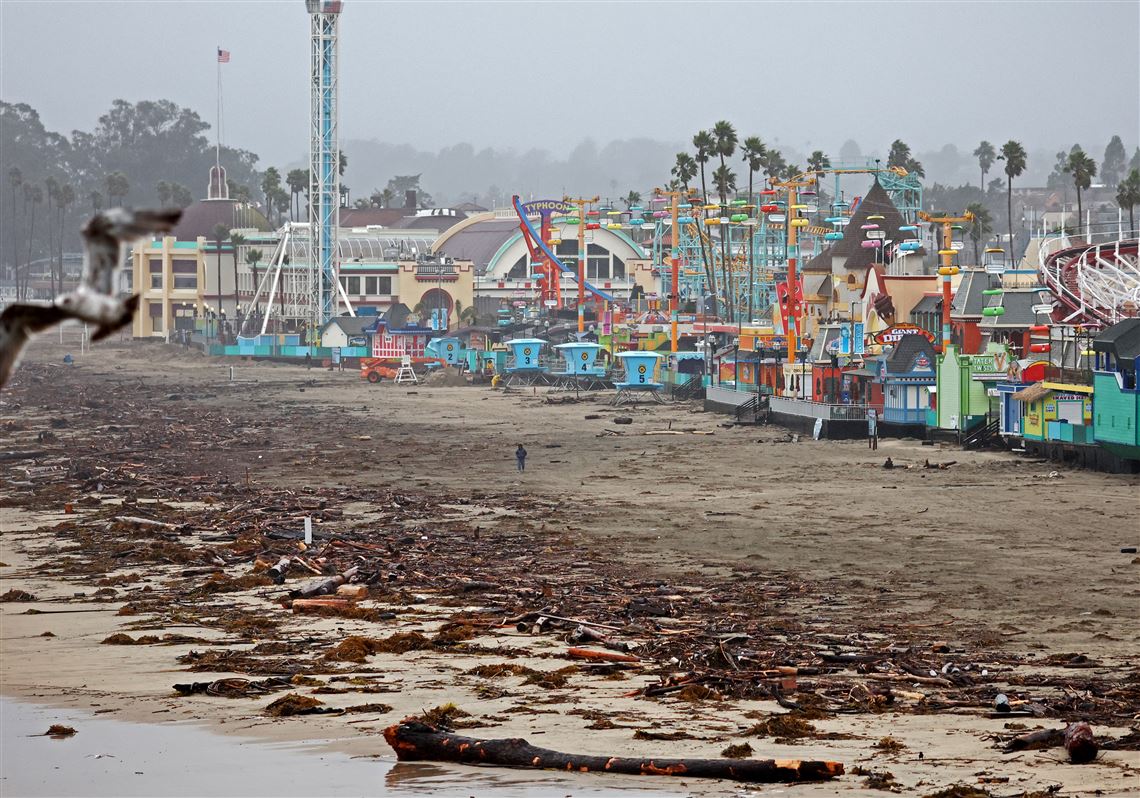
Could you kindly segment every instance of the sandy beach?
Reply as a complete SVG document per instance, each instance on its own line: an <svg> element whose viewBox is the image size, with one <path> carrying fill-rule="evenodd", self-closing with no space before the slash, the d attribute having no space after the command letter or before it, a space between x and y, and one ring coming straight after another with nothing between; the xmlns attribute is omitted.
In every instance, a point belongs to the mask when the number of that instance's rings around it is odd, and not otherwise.
<svg viewBox="0 0 1140 798"><path fill-rule="evenodd" d="M0 591L24 591L34 599L1 603L0 693L12 699L159 727L191 721L219 735L315 746L332 754L378 758L376 779L353 786L359 794L402 794L380 771L395 761L381 729L451 702L461 713L460 733L482 738L521 737L554 750L622 756L718 757L730 745L750 744L755 758L841 761L847 773L835 781L763 789L790 795L930 795L965 784L987 794L1129 795L1140 789L1136 728L1140 714L1140 558L1120 551L1139 542L1137 477L1086 472L999 454L885 439L874 453L861 442L811 441L774 426L735 427L691 404L610 409L605 392L573 402L545 390L369 385L354 374L267 363L224 363L175 347L110 341L64 368L58 340L35 342L0 402ZM298 567L278 586L263 578L269 550L297 552L330 577L337 562L356 562L371 581L356 617L298 614L281 607L282 594L319 577ZM563 794L736 795L748 787L727 781L549 774L501 771L507 786L535 781ZM566 656L576 625L507 623L515 615L544 612L594 623L640 660L630 668L578 662ZM1016 734L1087 718L1106 747L1091 765L1069 765L1063 748L1002 752ZM292 673L290 688L234 698L173 691L176 683L265 678ZM409 788L464 796L475 769L438 763ZM355 662L334 655L346 639L386 640L410 632L433 642L404 651L374 650ZM267 717L264 707L287 693L311 696L344 714ZM758 676L735 692L726 673L767 673L777 666L798 668L793 680ZM646 691L686 672L708 676L701 690ZM765 722L799 712L807 727L783 735ZM305 514L314 517L314 544L295 550ZM1008 694L1017 716L993 717L993 698ZM103 644L119 634L155 636L153 644ZM515 471L516 444L529 450L526 472ZM245 654L245 659L201 658L210 651ZM6 757L5 772L29 767Z"/></svg>

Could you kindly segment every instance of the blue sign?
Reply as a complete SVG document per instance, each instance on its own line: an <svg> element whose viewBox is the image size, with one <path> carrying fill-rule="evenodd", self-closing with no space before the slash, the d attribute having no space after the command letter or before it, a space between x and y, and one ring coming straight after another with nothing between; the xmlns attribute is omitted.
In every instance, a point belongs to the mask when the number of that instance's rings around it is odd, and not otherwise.
<svg viewBox="0 0 1140 798"><path fill-rule="evenodd" d="M864 351L864 326L862 322L856 322L854 325L854 332L855 354L860 356Z"/></svg>

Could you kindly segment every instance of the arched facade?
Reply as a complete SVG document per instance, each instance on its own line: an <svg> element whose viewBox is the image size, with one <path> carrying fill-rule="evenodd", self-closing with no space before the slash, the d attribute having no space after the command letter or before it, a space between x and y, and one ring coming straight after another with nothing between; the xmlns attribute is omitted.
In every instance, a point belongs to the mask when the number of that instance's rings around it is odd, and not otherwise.
<svg viewBox="0 0 1140 798"><path fill-rule="evenodd" d="M516 218L503 212L490 212L467 219L443 234L435 243L434 249L438 254L472 260L476 271L476 291L481 299L497 301L527 299L537 293L537 282L532 274L534 264ZM621 230L599 229L585 231L586 281L620 299L627 299L635 286L640 284L647 294L657 291L647 253ZM551 245L555 253L566 266L577 270L579 247L577 226L555 224L553 228L555 244ZM571 305L576 300L578 289L576 279L565 274L561 282L563 299Z"/></svg>

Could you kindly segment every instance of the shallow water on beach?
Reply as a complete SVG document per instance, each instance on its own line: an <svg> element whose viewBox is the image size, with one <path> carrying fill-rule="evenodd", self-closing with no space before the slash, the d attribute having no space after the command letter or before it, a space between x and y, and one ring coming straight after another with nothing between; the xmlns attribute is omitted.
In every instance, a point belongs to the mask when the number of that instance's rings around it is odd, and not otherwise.
<svg viewBox="0 0 1140 798"><path fill-rule="evenodd" d="M87 712L60 709L3 698L0 702L0 793L4 796L239 796L411 796L432 795L504 798L620 795L624 798L680 796L665 785L658 789L621 784L622 779L588 774L571 777L556 773L497 770L426 763L398 763L392 758L357 758L316 748L320 741L307 745L265 743L240 737L215 735L198 725L182 723L144 724L99 717ZM79 733L60 741L40 735L55 723L71 726Z"/></svg>

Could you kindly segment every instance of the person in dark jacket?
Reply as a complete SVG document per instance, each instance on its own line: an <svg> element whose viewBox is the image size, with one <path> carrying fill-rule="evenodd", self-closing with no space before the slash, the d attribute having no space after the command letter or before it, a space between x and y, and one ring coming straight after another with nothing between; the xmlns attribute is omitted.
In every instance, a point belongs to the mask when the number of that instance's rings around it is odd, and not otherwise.
<svg viewBox="0 0 1140 798"><path fill-rule="evenodd" d="M517 447L515 454L517 462L517 470L521 472L525 470L525 462L527 455L527 451L520 442Z"/></svg>

